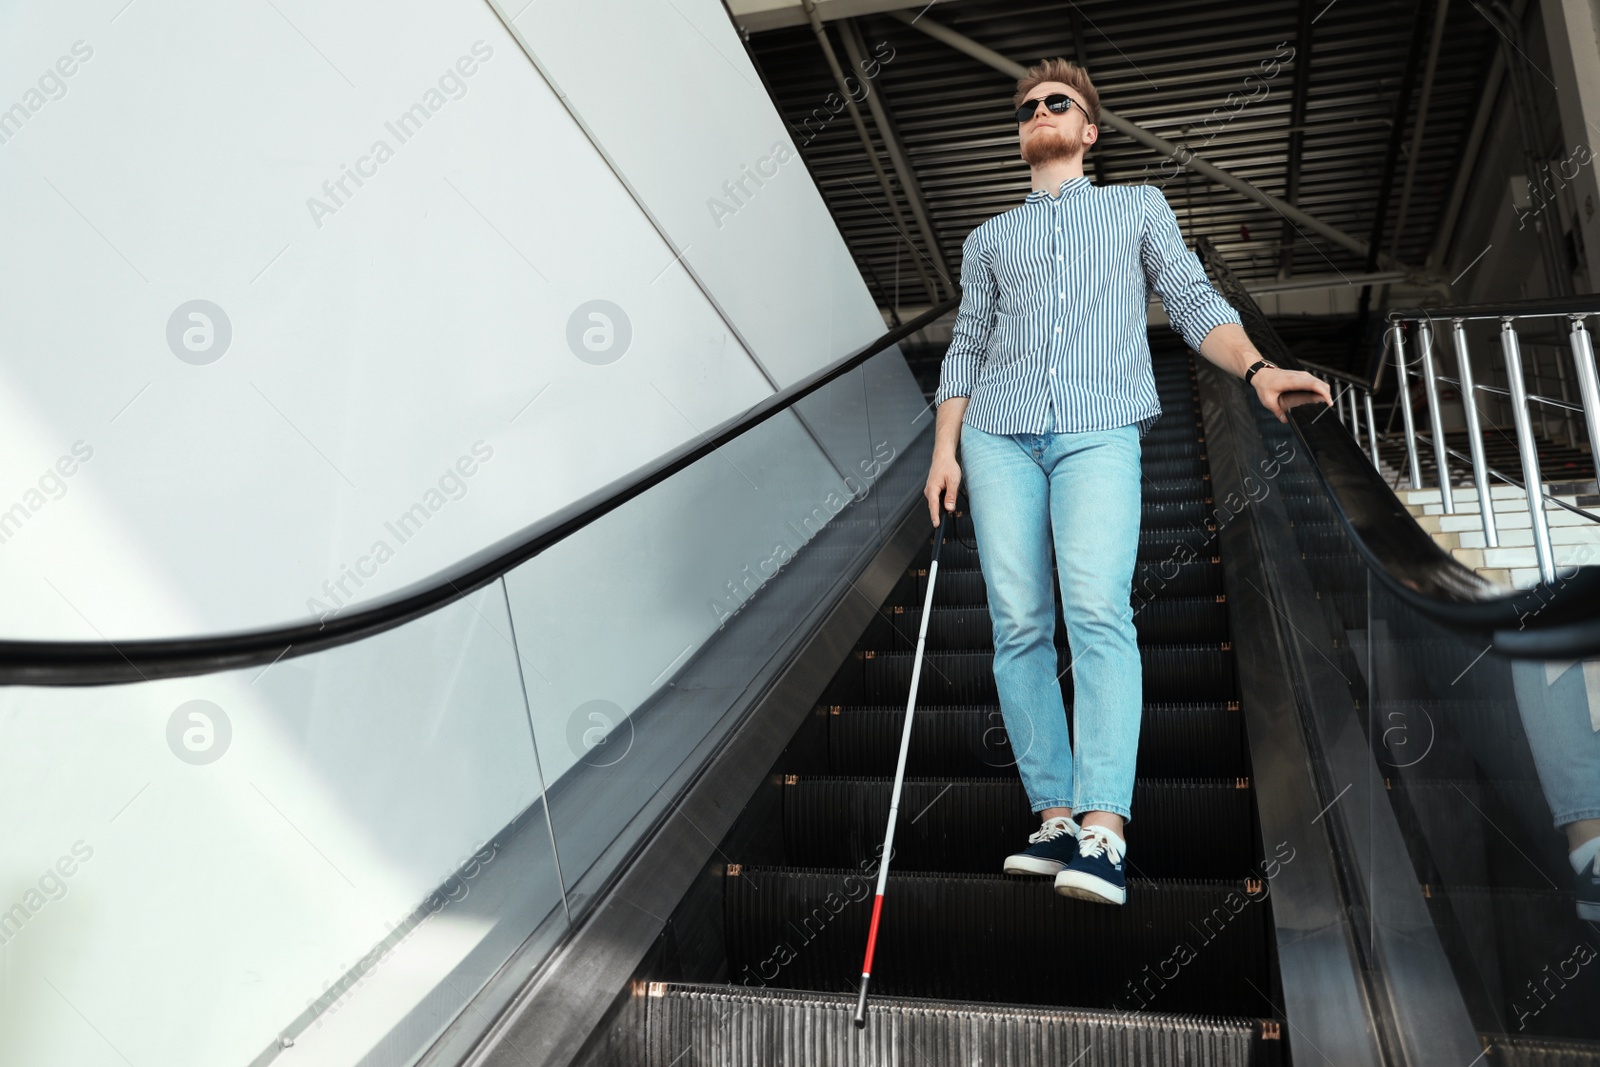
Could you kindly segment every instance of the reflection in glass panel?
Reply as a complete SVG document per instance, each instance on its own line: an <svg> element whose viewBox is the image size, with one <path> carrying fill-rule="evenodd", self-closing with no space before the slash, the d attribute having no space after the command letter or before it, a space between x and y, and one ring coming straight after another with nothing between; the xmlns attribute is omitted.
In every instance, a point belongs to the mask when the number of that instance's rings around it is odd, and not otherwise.
<svg viewBox="0 0 1600 1067"><path fill-rule="evenodd" d="M1324 491L1303 461L1296 461L1279 478L1300 550L1322 602L1337 626L1341 647L1332 650L1364 715L1369 745L1405 841L1409 861L1476 1029L1507 1063L1551 1041L1600 1041L1600 898L1595 865L1600 846L1600 661L1512 661L1419 615L1372 576L1345 533ZM1268 442L1288 432L1264 418L1259 423Z"/></svg>

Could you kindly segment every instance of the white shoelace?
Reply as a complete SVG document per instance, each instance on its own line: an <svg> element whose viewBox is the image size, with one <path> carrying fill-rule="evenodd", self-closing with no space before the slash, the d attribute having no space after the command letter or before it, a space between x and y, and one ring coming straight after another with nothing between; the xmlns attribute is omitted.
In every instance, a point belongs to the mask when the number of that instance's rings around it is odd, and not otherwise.
<svg viewBox="0 0 1600 1067"><path fill-rule="evenodd" d="M1120 862L1121 856L1115 845L1110 839L1108 830L1098 826L1087 826L1082 828L1079 837L1080 854L1086 857L1105 855L1114 863Z"/></svg>
<svg viewBox="0 0 1600 1067"><path fill-rule="evenodd" d="M1052 840L1064 834L1075 835L1075 825L1065 817L1056 817L1045 822L1038 831L1029 836L1028 840L1030 844L1036 844Z"/></svg>

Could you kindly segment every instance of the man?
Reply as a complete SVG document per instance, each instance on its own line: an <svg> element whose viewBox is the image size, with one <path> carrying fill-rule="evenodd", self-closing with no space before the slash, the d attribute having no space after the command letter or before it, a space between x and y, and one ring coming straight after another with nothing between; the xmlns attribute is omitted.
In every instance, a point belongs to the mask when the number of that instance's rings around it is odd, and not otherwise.
<svg viewBox="0 0 1600 1067"><path fill-rule="evenodd" d="M1016 207L978 226L965 241L961 274L963 297L938 387L935 448L925 492L934 526L940 523L939 504L952 511L964 474L993 620L995 677L1003 717L1026 791L1043 825L1003 867L1007 873L1049 875L1062 895L1118 905L1127 899L1122 868L1142 706L1142 673L1130 601L1140 522L1140 440L1160 414L1146 333L1147 285L1160 295L1174 328L1206 359L1252 383L1262 403L1283 421L1282 393L1307 390L1332 403L1326 384L1308 374L1275 368L1250 344L1232 307L1214 289L1184 241L1162 191L1153 186L1094 186L1083 173L1083 155L1097 139L1098 96L1085 70L1058 58L1028 69L1014 96L1022 157L1032 168L1032 192ZM1052 536L1073 663L1077 751L1071 747L1056 669L1053 598L1050 585Z"/></svg>

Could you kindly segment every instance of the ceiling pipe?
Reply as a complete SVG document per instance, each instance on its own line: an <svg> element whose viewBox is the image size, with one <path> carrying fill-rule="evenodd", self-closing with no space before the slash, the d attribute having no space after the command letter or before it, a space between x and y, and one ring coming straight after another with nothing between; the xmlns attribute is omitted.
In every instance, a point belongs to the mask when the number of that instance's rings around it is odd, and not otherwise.
<svg viewBox="0 0 1600 1067"><path fill-rule="evenodd" d="M1503 53L1497 48L1486 72L1474 114L1473 123L1462 150L1456 161L1455 176L1448 202L1438 227L1434 244L1427 257L1426 267L1431 270L1441 269L1450 252L1456 232L1456 221L1462 209L1472 178L1478 173L1476 163L1491 119L1499 100L1506 68Z"/></svg>
<svg viewBox="0 0 1600 1067"><path fill-rule="evenodd" d="M921 254L909 236L904 217L887 175L882 166L854 98L851 93L837 57L812 0L803 0L813 31L824 54L838 90L844 100L862 145L893 215L893 223L898 233L911 247L913 252L912 263L931 301L938 302L939 289L924 268ZM884 293L885 299L894 299L890 294Z"/></svg>
<svg viewBox="0 0 1600 1067"><path fill-rule="evenodd" d="M1398 255L1401 241L1405 227L1429 109L1431 94L1450 0L1440 0L1436 13L1432 36L1420 91L1418 107L1397 216L1396 226L1391 247L1392 253Z"/></svg>
<svg viewBox="0 0 1600 1067"><path fill-rule="evenodd" d="M1077 8L1074 4L1068 13L1069 23L1076 65L1088 72L1087 54L1079 21ZM1094 170L1096 183L1103 184L1107 183L1107 178L1103 154L1099 152L1092 152L1089 158Z"/></svg>
<svg viewBox="0 0 1600 1067"><path fill-rule="evenodd" d="M1292 93L1289 133L1290 137L1286 170L1285 198L1288 203L1298 205L1300 174L1303 154L1312 49L1312 0L1301 0L1298 15L1294 78ZM1292 273L1294 250L1297 234L1292 224L1286 219L1281 228L1278 278L1287 280Z"/></svg>
<svg viewBox="0 0 1600 1067"><path fill-rule="evenodd" d="M866 101L930 254L933 263L947 292L953 295L957 292L957 286L942 252L920 183L905 153L897 130L882 100L882 92L863 82ZM855 69L863 70L866 49L854 20L846 19L841 22L841 35L847 55Z"/></svg>
<svg viewBox="0 0 1600 1067"><path fill-rule="evenodd" d="M1371 272L1379 266L1383 233L1393 195L1395 175L1404 138L1404 132L1414 87L1423 62L1425 33L1431 11L1429 0L1417 4L1414 14L1406 63L1402 73L1381 174L1365 270ZM1371 308L1372 291L1370 286L1363 286L1358 305L1356 325L1357 336L1364 336Z"/></svg>

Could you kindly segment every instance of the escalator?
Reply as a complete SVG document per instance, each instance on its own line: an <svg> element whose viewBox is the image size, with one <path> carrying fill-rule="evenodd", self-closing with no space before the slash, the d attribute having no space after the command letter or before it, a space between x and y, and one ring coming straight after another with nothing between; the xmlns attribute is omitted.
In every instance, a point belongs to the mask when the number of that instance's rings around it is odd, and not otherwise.
<svg viewBox="0 0 1600 1067"><path fill-rule="evenodd" d="M638 979L637 991L593 1054L596 1063L868 1063L904 1042L919 1050L918 1062L1103 1062L1273 1064L1285 1055L1274 952L1270 876L1285 856L1263 855L1231 642L1226 585L1212 527L1208 467L1192 362L1179 344L1159 348L1154 364L1164 415L1143 441L1143 516L1134 586L1145 695L1128 855L1128 903L1120 908L1061 898L1048 879L1000 875L1001 862L1038 826L1014 768L1014 741L1004 733L992 672L993 638L976 548L948 532L937 578L866 1031L852 1027L856 988L927 582L930 536L716 851L716 861L678 908ZM1069 709L1072 675L1057 587L1056 649ZM970 523L958 513L955 528L970 539Z"/></svg>
<svg viewBox="0 0 1600 1067"><path fill-rule="evenodd" d="M184 823L174 835L208 912L184 955L167 939L167 975L238 1015L201 1038L162 1035L179 1052L124 1062L393 1063L417 1067L750 1064L1262 1065L1327 1062L1349 1067L1588 1067L1600 1062L1600 969L1554 813L1599 810L1600 720L1575 659L1600 653L1600 568L1514 598L1485 591L1416 524L1321 402L1273 421L1245 387L1158 330L1149 338L1164 416L1143 440L1142 521L1132 590L1145 696L1128 842L1129 903L1119 908L1059 897L1049 881L997 873L1037 824L1019 783L992 676L992 625L969 517L954 515L941 552L866 1029L851 1025L879 852L931 566L922 482L932 421L865 491L815 524L792 557L740 601L692 657L681 651L630 712L596 697L571 706L550 695L555 681L606 682L624 643L601 631L592 659L566 664L539 645L597 611L589 576L628 558L605 517L671 496L667 482L743 438L739 461L783 454L781 414L858 368L862 413L871 407L865 363L954 308L947 303L521 535L392 599L318 623L182 640L0 643L0 681L31 724L77 728L107 751L157 754L160 772L111 783L94 816L132 835L157 802L210 817L246 797L228 831L272 844L219 874ZM119 1039L161 1014L128 996L166 997L127 979L145 960L143 914L109 929L121 955L85 960L76 983L35 984L60 1002L53 1032L96 1036L101 1009L122 997ZM111 897L60 888L81 863L66 856L0 915L0 947L41 975L61 957L47 924ZM1209 265L1265 354L1291 365L1269 324L1208 251ZM395 855L429 841L427 861L405 869L338 830L379 829ZM227 710L240 725L238 759L218 732L209 765L189 740ZM220 980L275 965L275 1000L241 996ZM1074 671L1057 603L1057 663L1069 706ZM675 553L656 512L626 528ZM392 924L359 899L367 885L387 887ZM560 554L593 526L589 570ZM91 795L92 766L48 800ZM781 474L762 508L799 506ZM350 729L361 700L381 709L365 732ZM237 922L248 889L264 902L253 924ZM33 762L62 774L65 748Z"/></svg>

